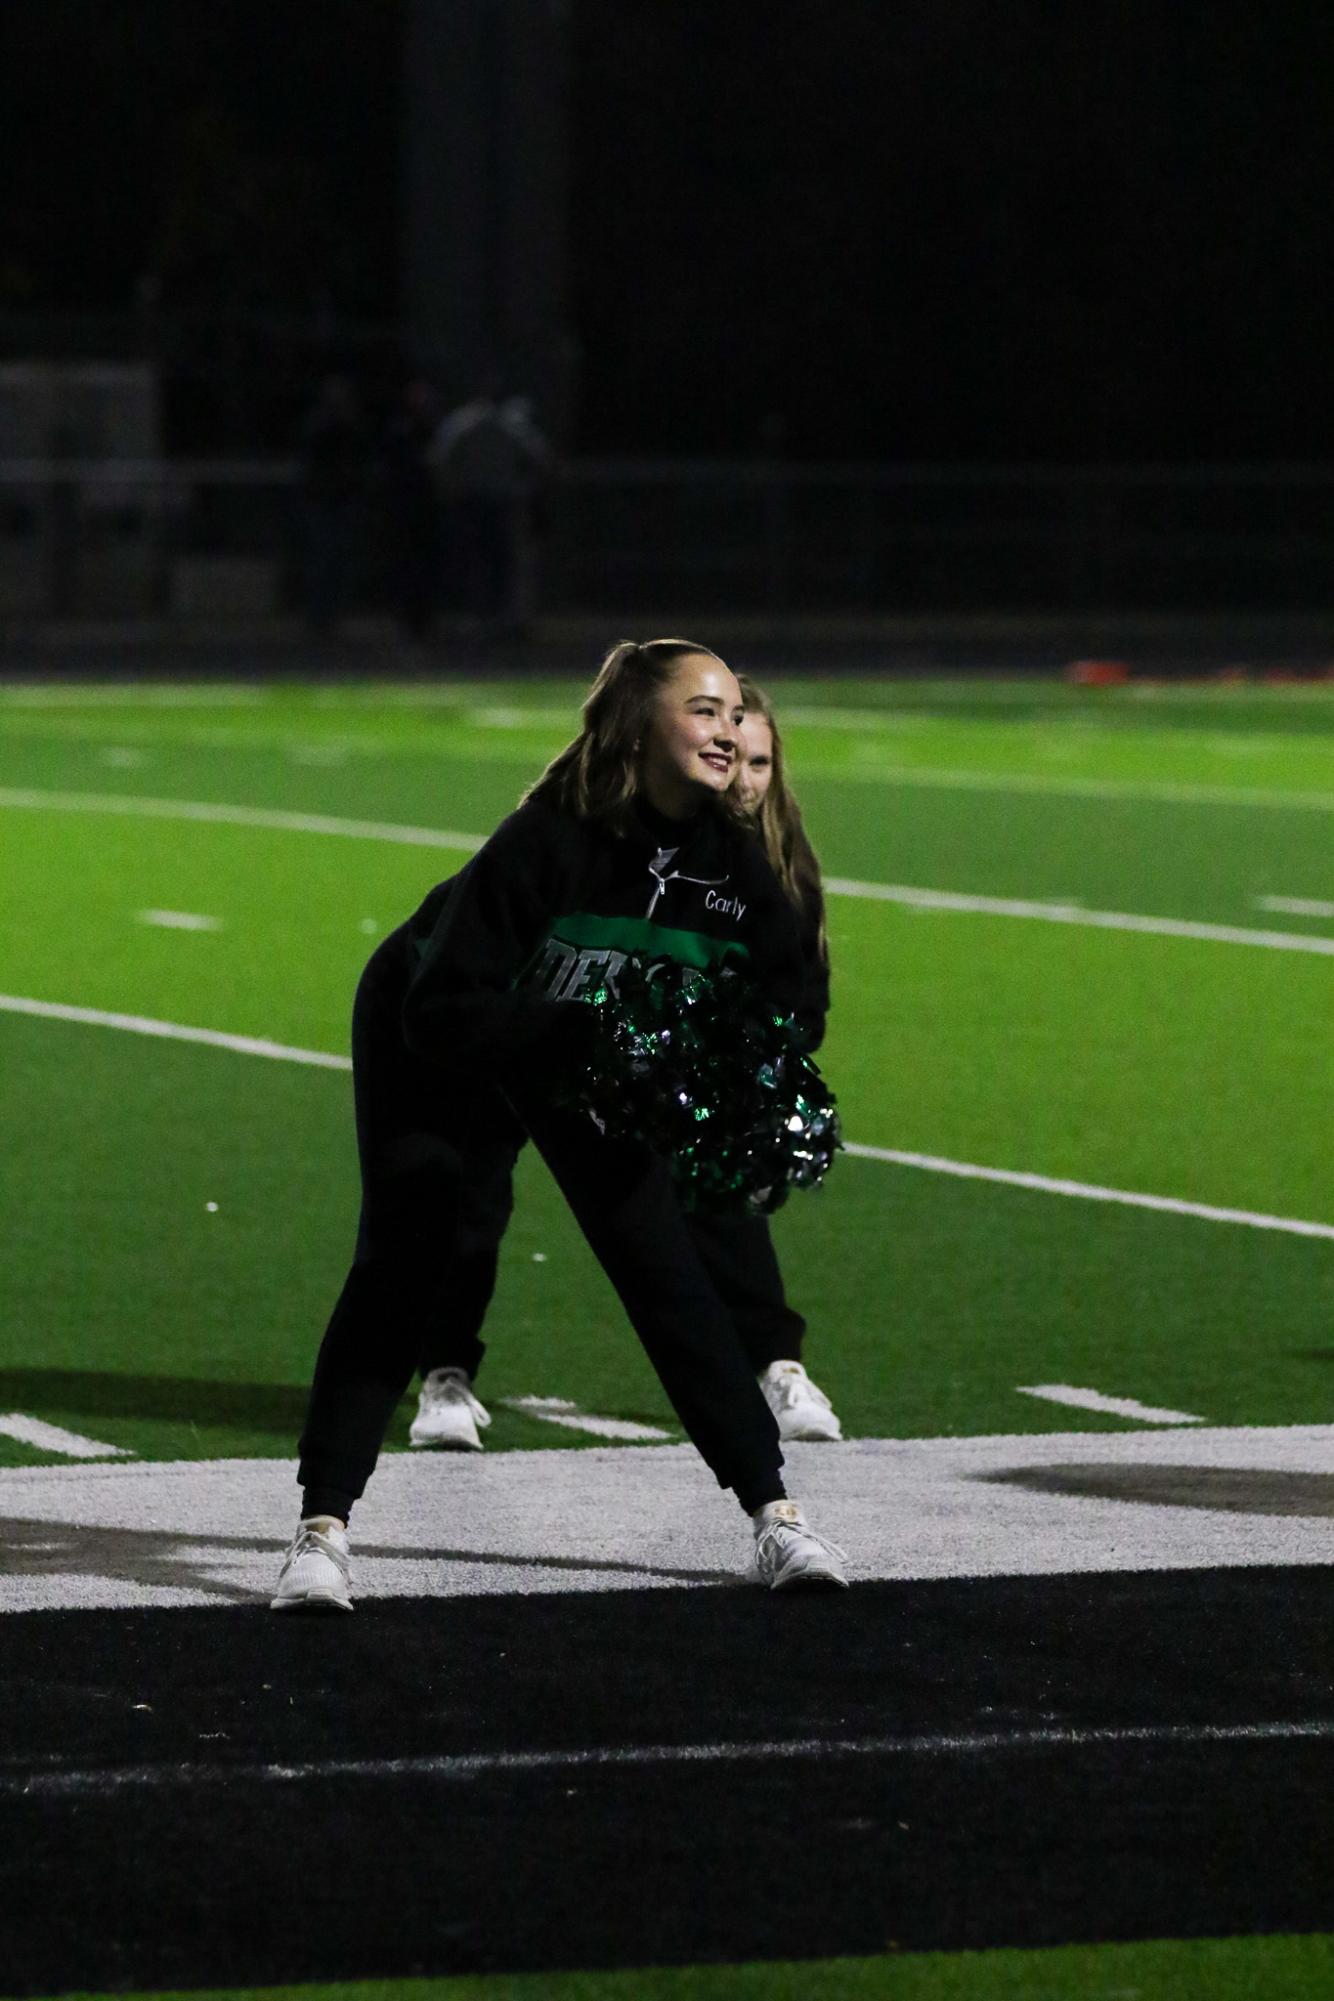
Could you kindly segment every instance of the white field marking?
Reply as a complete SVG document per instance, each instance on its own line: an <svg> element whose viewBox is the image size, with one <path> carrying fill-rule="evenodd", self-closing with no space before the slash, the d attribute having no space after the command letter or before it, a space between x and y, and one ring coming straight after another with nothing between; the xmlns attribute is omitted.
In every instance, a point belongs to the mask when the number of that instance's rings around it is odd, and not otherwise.
<svg viewBox="0 0 1334 2001"><path fill-rule="evenodd" d="M1174 1198L1115 1189L1032 1173L988 1167L932 1156L847 1142L842 1150L855 1157L878 1160L897 1165L969 1179L978 1179L1071 1198L1114 1203L1211 1221L1334 1240L1334 1225L1216 1206Z"/></svg>
<svg viewBox="0 0 1334 2001"><path fill-rule="evenodd" d="M525 1396L498 1399L500 1404L546 1422L610 1439L671 1442L673 1434L659 1428L627 1420L612 1419L584 1413L570 1400L552 1397Z"/></svg>
<svg viewBox="0 0 1334 2001"><path fill-rule="evenodd" d="M824 727L839 731L859 731L881 729L893 735L905 729L919 730L936 726L957 727L957 718L943 718L932 713L906 709L875 709L848 707L825 709L817 706L783 704L783 726L819 728Z"/></svg>
<svg viewBox="0 0 1334 2001"><path fill-rule="evenodd" d="M390 823L345 819L333 816L192 801L0 787L0 808L99 813L122 816L170 819L379 841L472 853L484 846L484 838L473 834Z"/></svg>
<svg viewBox="0 0 1334 2001"><path fill-rule="evenodd" d="M1113 708L1123 700L1151 699L1171 706L1213 703L1222 715L1233 708L1256 704L1298 706L1332 703L1328 679L1268 685L1241 681L1214 688L1190 681L1179 684L1132 682L1123 685L1114 701L1103 701L1104 690L1085 698L1089 705L1082 711L1059 711L1058 719L1066 723L1079 714L1096 727L1107 727L1106 719L1094 709ZM438 706L454 701L477 700L478 682L433 680L312 688L308 697L318 706ZM1043 681L987 678L984 699L1002 720L1010 720L1004 712L1018 705L1028 711ZM962 682L946 680L932 683L931 700L937 705L976 704L980 691L966 676ZM847 706L807 703L809 716L850 713ZM570 707L555 711L564 721L579 700L579 683L571 681ZM877 715L895 712L875 708L864 713ZM932 712L930 720L954 720L953 716L942 718ZM908 715L923 712L908 708ZM785 701L784 715L791 713Z"/></svg>
<svg viewBox="0 0 1334 2001"><path fill-rule="evenodd" d="M99 760L110 767L127 769L141 767L148 761L148 754L142 749L131 747L106 747L99 752Z"/></svg>
<svg viewBox="0 0 1334 2001"><path fill-rule="evenodd" d="M1334 812L1334 791L1286 791L1200 782L1144 781L1062 778L1049 775L906 766L873 763L869 754L867 760L846 767L801 760L802 775L892 785L973 791L1035 793L1061 796L1139 800L1169 804L1279 808Z"/></svg>
<svg viewBox="0 0 1334 2001"><path fill-rule="evenodd" d="M1334 918L1334 901L1277 896L1263 896L1252 899L1255 907L1283 914L1321 918Z"/></svg>
<svg viewBox="0 0 1334 2001"><path fill-rule="evenodd" d="M854 1582L1331 1565L1330 1510L1334 1503L1334 1426L1129 1428L1108 1418L1104 1428L960 1438L859 1439L784 1447L791 1485L822 1532L849 1552ZM353 1538L357 1598L468 1598L660 1589L743 1589L754 1558L749 1523L725 1502L692 1445L585 1441L578 1450L529 1449L452 1455L389 1451L358 1508ZM171 1608L267 1603L296 1511L293 1459L122 1460L0 1468L0 1613L147 1606Z"/></svg>
<svg viewBox="0 0 1334 2001"><path fill-rule="evenodd" d="M77 1459L86 1459L136 1456L129 1450L100 1442L21 1413L12 1412L0 1415L0 1434L39 1450Z"/></svg>
<svg viewBox="0 0 1334 2001"><path fill-rule="evenodd" d="M242 1054L342 1071L351 1070L351 1058L279 1044L268 1040L181 1025L150 1018L59 1004L15 996L0 995L0 1012L10 1012L83 1025L97 1026L153 1037L225 1049Z"/></svg>
<svg viewBox="0 0 1334 2001"><path fill-rule="evenodd" d="M1334 939L1275 931L1088 909L1076 903L1060 903L990 897L829 877L824 885L827 894L895 903L915 908L1026 919L1104 929L1282 950L1334 955Z"/></svg>
<svg viewBox="0 0 1334 2001"><path fill-rule="evenodd" d="M348 707L429 708L447 708L457 706L476 697L476 685L466 681L452 682L432 680L428 683L404 684L384 686L318 687L308 690L309 699L315 707L341 710ZM572 700L571 711L565 711L566 720L577 703L577 696Z"/></svg>
<svg viewBox="0 0 1334 2001"><path fill-rule="evenodd" d="M1334 941L1316 936L1088 909L1075 902L1062 903L1002 898L828 877L824 885L827 894L965 914L981 914L1321 955L1334 955ZM151 798L0 788L0 808L91 812L234 825L474 852L485 844L483 835L284 811Z"/></svg>
<svg viewBox="0 0 1334 2001"><path fill-rule="evenodd" d="M486 729L556 728L569 730L570 711L566 709L492 706L467 711L462 719L468 725Z"/></svg>
<svg viewBox="0 0 1334 2001"><path fill-rule="evenodd" d="M113 686L81 684L50 686L43 684L12 684L0 689L0 705L16 708L138 707L177 708L239 707L261 706L270 700L270 689L232 684L216 684L190 688L153 683L124 682Z"/></svg>
<svg viewBox="0 0 1334 2001"><path fill-rule="evenodd" d="M868 758L850 769L803 760L803 769L811 776L949 789L1051 793L1057 795L1155 800L1177 804L1232 805L1334 812L1334 793L1231 786L1206 782L1064 778L1051 775L875 763L875 749L868 746ZM13 707L146 706L169 708L254 706L266 701L270 691L228 686L192 689L165 688L157 684L129 684L115 688L47 688L31 684L0 690L0 703ZM419 690L321 691L314 695L316 706L460 707L471 690L461 684ZM865 729L885 721L892 731L919 720L911 711L901 716L894 712L807 708L799 712L804 725ZM470 712L469 719L485 727L505 729L534 725L568 728L570 710L493 707ZM1098 729L1097 717L1058 718L1061 728ZM1147 699L1150 690L1136 690Z"/></svg>
<svg viewBox="0 0 1334 2001"><path fill-rule="evenodd" d="M995 1168L903 1151L847 1142L841 1149L852 1156L968 1179L978 1179L1066 1197L1115 1203L1218 1222L1334 1240L1334 1225L1109 1188L1020 1171ZM0 1012L10 1012L199 1044L332 1070L351 1071L349 1057L274 1043L270 1041L141 1017L0 994Z"/></svg>
<svg viewBox="0 0 1334 2001"><path fill-rule="evenodd" d="M1207 1747L1334 1738L1334 1718L1225 1725L1132 1725L925 1733L912 1735L605 1746L544 1751L449 1754L271 1763L167 1763L79 1769L0 1771L0 1793L10 1797L99 1796L130 1789L155 1790L243 1784L289 1784L312 1780L470 1780L491 1774L661 1766L845 1759L951 1758L1108 1749L1134 1745Z"/></svg>
<svg viewBox="0 0 1334 2001"><path fill-rule="evenodd" d="M156 927L200 932L221 930L224 921L216 917L200 914L158 909L136 911L135 916L139 922Z"/></svg>
<svg viewBox="0 0 1334 2001"><path fill-rule="evenodd" d="M1143 1423L1168 1426L1201 1424L1206 1421L1200 1416L1142 1404L1134 1399L1109 1396L1096 1391L1065 1385L1017 1386L1017 1393L1055 1403L1133 1419Z"/></svg>

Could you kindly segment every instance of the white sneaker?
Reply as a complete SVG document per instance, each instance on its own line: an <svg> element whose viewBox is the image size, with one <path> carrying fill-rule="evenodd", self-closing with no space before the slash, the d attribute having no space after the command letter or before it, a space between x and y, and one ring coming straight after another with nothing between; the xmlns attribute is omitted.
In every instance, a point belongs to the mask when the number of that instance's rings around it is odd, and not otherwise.
<svg viewBox="0 0 1334 2001"><path fill-rule="evenodd" d="M799 1361L780 1360L772 1363L759 1376L760 1387L778 1422L780 1438L786 1441L841 1441L841 1426L828 1397L810 1378Z"/></svg>
<svg viewBox="0 0 1334 2001"><path fill-rule="evenodd" d="M479 1451L483 1449L479 1429L490 1425L492 1417L472 1391L470 1378L462 1368L452 1366L431 1370L423 1379L417 1412L410 1427L409 1442L411 1447Z"/></svg>
<svg viewBox="0 0 1334 2001"><path fill-rule="evenodd" d="M773 1590L847 1588L849 1581L842 1566L847 1554L809 1528L799 1506L788 1499L767 1504L752 1516L755 1532L755 1567L758 1578Z"/></svg>
<svg viewBox="0 0 1334 2001"><path fill-rule="evenodd" d="M271 1610L350 1611L354 1608L349 1592L350 1558L347 1532L333 1516L303 1517L284 1562Z"/></svg>

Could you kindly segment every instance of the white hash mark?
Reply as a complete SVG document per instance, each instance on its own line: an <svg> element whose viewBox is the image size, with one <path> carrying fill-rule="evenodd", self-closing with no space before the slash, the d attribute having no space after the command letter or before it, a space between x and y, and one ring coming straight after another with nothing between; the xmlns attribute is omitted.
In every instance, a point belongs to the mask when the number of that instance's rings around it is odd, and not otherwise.
<svg viewBox="0 0 1334 2001"><path fill-rule="evenodd" d="M1334 901L1281 896L1262 896L1252 899L1257 908L1277 913L1316 918L1334 918Z"/></svg>
<svg viewBox="0 0 1334 2001"><path fill-rule="evenodd" d="M100 1442L17 1412L0 1415L0 1433L37 1449L79 1459L136 1456L129 1450Z"/></svg>
<svg viewBox="0 0 1334 2001"><path fill-rule="evenodd" d="M208 915L160 909L149 909L135 912L138 921L153 926L190 931L215 931L223 928L223 919Z"/></svg>
<svg viewBox="0 0 1334 2001"><path fill-rule="evenodd" d="M1147 1423L1163 1425L1191 1425L1205 1422L1200 1416L1143 1404L1134 1399L1109 1396L1093 1390L1058 1384L1017 1387L1018 1393L1056 1403L1124 1417Z"/></svg>
<svg viewBox="0 0 1334 2001"><path fill-rule="evenodd" d="M501 1404L548 1423L610 1439L654 1441L670 1441L672 1435L660 1428L626 1420L621 1420L583 1413L572 1401L563 1398L526 1396L500 1399Z"/></svg>

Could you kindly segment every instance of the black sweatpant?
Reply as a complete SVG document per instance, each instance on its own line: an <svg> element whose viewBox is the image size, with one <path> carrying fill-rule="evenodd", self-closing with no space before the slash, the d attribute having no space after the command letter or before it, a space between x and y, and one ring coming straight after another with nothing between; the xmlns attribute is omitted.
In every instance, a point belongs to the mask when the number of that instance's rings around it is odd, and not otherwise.
<svg viewBox="0 0 1334 2001"><path fill-rule="evenodd" d="M360 981L353 1017L354 1088L363 1198L354 1260L321 1345L302 1439L299 1476L311 1508L342 1515L365 1488L391 1417L435 1328L449 1341L452 1326L478 1361L477 1330L494 1282L496 1252L508 1216L510 1169L525 1132L532 1137L614 1287L684 1427L722 1487L731 1487L748 1511L783 1494L778 1427L760 1391L734 1321L719 1296L662 1161L639 1145L605 1139L584 1115L552 1108L530 1090L500 1091L428 1065L407 1048L400 1029L401 985L375 956Z"/></svg>
<svg viewBox="0 0 1334 2001"><path fill-rule="evenodd" d="M806 1328L805 1319L788 1304L767 1217L701 1211L689 1215L688 1228L707 1273L735 1321L746 1357L753 1371L760 1372L777 1360L800 1360Z"/></svg>
<svg viewBox="0 0 1334 2001"><path fill-rule="evenodd" d="M685 1222L702 1264L734 1322L751 1370L758 1374L776 1360L799 1360L807 1323L788 1303L767 1217L708 1212L688 1212ZM512 1156L495 1147L470 1164L468 1175L469 1220L460 1240L461 1281L437 1319L428 1325L419 1363L423 1377L434 1368L458 1367L474 1378L486 1350L480 1335L497 1273L499 1247L512 1210ZM468 1318L463 1309L465 1300L476 1318Z"/></svg>

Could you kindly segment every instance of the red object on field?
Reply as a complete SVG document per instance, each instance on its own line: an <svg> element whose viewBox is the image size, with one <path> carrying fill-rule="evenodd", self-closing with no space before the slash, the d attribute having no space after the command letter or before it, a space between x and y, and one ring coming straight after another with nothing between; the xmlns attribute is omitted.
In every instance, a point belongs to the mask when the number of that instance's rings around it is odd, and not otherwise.
<svg viewBox="0 0 1334 2001"><path fill-rule="evenodd" d="M1081 660L1070 664L1065 671L1065 680L1083 686L1109 686L1121 684L1129 680L1131 670L1126 663L1113 661Z"/></svg>

